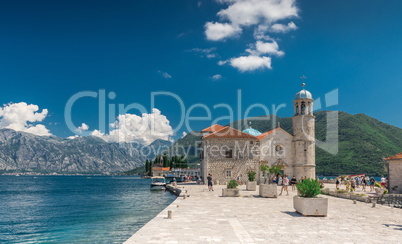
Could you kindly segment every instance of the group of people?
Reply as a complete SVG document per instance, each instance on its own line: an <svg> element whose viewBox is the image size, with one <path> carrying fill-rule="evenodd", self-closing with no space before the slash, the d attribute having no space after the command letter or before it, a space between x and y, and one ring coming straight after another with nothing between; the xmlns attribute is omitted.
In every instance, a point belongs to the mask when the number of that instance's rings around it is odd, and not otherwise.
<svg viewBox="0 0 402 244"><path fill-rule="evenodd" d="M277 184L278 186L282 186L279 196L282 195L283 191L286 191L287 195L289 195L288 188L288 186L291 186L292 191L296 190L296 188L297 180L295 176L289 179L289 178L286 174L282 176L283 175L278 174L278 175L274 177L273 182ZM302 181L307 178L302 176L300 180Z"/></svg>
<svg viewBox="0 0 402 244"><path fill-rule="evenodd" d="M282 176L280 174L275 177L274 178L274 184L275 182L278 186L282 186L281 191L279 195L282 195L283 191L286 191L287 195L289 195L288 188L289 184L292 188L292 190L293 192L296 188L297 180L295 176L293 176L290 180L289 178L286 174ZM208 174L207 178L208 190L210 191L214 191L213 188L213 184L212 175L210 174ZM303 181L306 177L303 177L299 180Z"/></svg>
<svg viewBox="0 0 402 244"><path fill-rule="evenodd" d="M375 183L376 182L374 178L375 177L363 176L358 176L356 177L347 177L343 179L341 177L337 177L336 180L336 188L339 189L340 185L344 184L345 186L345 190L352 192L356 191L356 188L360 188L361 185L361 191L366 192L367 186L369 187L370 192L374 191ZM387 184L387 180L382 175L381 180L381 186L386 188Z"/></svg>

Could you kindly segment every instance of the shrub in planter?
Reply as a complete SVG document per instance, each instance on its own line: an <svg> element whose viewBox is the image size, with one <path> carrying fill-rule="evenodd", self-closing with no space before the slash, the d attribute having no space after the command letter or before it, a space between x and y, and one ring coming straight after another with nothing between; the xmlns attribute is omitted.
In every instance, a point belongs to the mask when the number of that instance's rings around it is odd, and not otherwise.
<svg viewBox="0 0 402 244"><path fill-rule="evenodd" d="M238 183L234 180L232 180L227 183L227 188L223 188L222 191L222 196L225 197L235 197L239 196L239 189L237 189Z"/></svg>
<svg viewBox="0 0 402 244"><path fill-rule="evenodd" d="M248 180L249 180L246 184L246 190L251 191L255 191L256 189L256 184L255 180L256 172L249 172L248 175Z"/></svg>
<svg viewBox="0 0 402 244"><path fill-rule="evenodd" d="M255 181L256 172L252 171L254 172L249 172L248 175L248 179L250 182Z"/></svg>
<svg viewBox="0 0 402 244"><path fill-rule="evenodd" d="M293 202L295 210L304 216L327 216L328 208L328 198L316 197L320 194L321 190L320 184L318 180L312 179L306 179L302 181L304 182L299 182L296 186L298 190L298 196L293 197Z"/></svg>
<svg viewBox="0 0 402 244"><path fill-rule="evenodd" d="M282 165L278 165L269 167L267 162L262 161L261 164L260 169L263 174L260 182L259 189L259 195L262 197L267 197L276 198L277 196L277 185L273 183L273 179L276 175L280 173L283 168L283 166Z"/></svg>
<svg viewBox="0 0 402 244"><path fill-rule="evenodd" d="M236 189L238 185L239 184L235 181L237 180L230 180L227 185L227 188L230 189Z"/></svg>

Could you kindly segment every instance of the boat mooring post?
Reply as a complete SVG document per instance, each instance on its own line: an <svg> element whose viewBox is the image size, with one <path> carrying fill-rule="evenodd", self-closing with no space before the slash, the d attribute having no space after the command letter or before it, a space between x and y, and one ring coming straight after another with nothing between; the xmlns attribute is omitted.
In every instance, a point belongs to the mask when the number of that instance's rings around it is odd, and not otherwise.
<svg viewBox="0 0 402 244"><path fill-rule="evenodd" d="M172 219L172 211L170 210L168 210L168 217L166 218L171 219Z"/></svg>

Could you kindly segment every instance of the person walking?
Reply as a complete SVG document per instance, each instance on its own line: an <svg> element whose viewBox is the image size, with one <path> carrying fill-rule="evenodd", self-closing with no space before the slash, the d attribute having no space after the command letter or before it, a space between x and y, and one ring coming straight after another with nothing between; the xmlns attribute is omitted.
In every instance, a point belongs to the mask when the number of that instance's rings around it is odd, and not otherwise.
<svg viewBox="0 0 402 244"><path fill-rule="evenodd" d="M207 180L208 184L208 188L210 192L211 190L214 191L213 189L213 185L212 176L211 174L208 174Z"/></svg>
<svg viewBox="0 0 402 244"><path fill-rule="evenodd" d="M289 179L287 176L288 175L284 175L282 179L282 184L281 193L278 195L281 196L283 191L284 189L287 193L287 197L289 195L288 191Z"/></svg>

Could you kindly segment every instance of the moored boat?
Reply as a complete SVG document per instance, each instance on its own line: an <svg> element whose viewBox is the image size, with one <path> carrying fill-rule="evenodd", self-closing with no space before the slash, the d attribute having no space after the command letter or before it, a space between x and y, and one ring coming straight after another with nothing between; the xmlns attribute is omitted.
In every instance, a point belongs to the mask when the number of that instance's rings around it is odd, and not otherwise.
<svg viewBox="0 0 402 244"><path fill-rule="evenodd" d="M160 176L154 176L156 177L151 177L151 181L150 190L165 190L166 185L165 178Z"/></svg>

